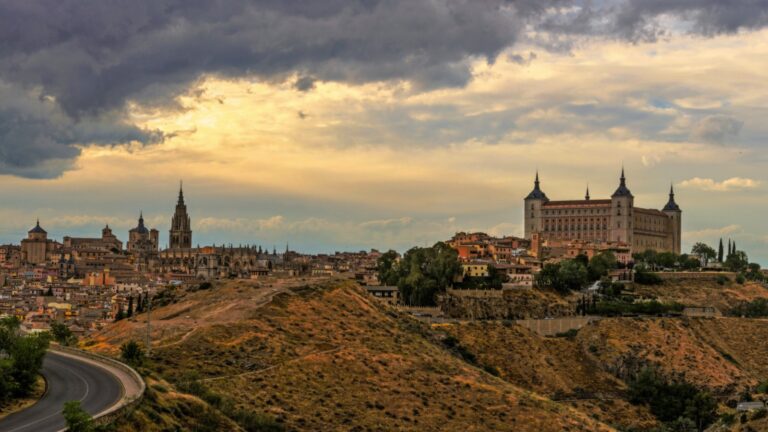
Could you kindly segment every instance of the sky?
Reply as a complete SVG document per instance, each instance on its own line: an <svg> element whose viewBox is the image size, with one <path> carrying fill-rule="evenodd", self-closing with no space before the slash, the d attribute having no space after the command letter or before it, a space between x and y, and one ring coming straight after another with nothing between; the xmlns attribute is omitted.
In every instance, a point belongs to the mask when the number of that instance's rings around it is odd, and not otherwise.
<svg viewBox="0 0 768 432"><path fill-rule="evenodd" d="M683 247L731 238L755 261L768 265L768 228L765 223L768 158L763 151L768 133L768 1L660 0L647 1L365 0L289 1L137 0L123 1L39 0L35 2L0 0L0 243L18 243L38 218L51 237L96 236L107 223L124 242L142 210L147 225L159 229L164 247L181 179L191 219L194 244L250 244L312 252L395 248L400 251L446 239L459 231L484 231L496 235L522 235L522 202L539 170L543 189L552 200L581 198L588 184L592 198L608 197L615 190L622 165L638 207L662 208L672 183L683 214Z"/></svg>

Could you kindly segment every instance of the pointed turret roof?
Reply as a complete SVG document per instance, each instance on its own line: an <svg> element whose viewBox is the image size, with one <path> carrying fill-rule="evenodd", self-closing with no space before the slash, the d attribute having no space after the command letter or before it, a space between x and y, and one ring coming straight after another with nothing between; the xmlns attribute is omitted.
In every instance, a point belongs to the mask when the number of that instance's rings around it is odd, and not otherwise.
<svg viewBox="0 0 768 432"><path fill-rule="evenodd" d="M544 192L540 188L540 184L538 171L537 170L534 184L534 188L525 199L527 200L532 199L538 199L542 200L547 201L549 200Z"/></svg>
<svg viewBox="0 0 768 432"><path fill-rule="evenodd" d="M633 197L631 191L627 188L626 183L624 168L622 167L621 175L620 180L620 185L611 197Z"/></svg>
<svg viewBox="0 0 768 432"><path fill-rule="evenodd" d="M667 204L664 206L663 211L681 211L679 206L678 205L675 201L675 196L673 188L673 185L670 185L669 199L668 200Z"/></svg>
<svg viewBox="0 0 768 432"><path fill-rule="evenodd" d="M589 188L588 184L586 188L585 200L590 200L590 195Z"/></svg>

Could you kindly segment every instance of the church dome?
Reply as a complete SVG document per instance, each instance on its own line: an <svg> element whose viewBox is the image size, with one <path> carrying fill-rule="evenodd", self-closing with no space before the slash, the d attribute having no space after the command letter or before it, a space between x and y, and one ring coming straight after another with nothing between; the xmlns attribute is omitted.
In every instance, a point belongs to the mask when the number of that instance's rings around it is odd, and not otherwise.
<svg viewBox="0 0 768 432"><path fill-rule="evenodd" d="M40 225L38 220L35 227L28 231L28 233L44 234L48 234L47 233Z"/></svg>

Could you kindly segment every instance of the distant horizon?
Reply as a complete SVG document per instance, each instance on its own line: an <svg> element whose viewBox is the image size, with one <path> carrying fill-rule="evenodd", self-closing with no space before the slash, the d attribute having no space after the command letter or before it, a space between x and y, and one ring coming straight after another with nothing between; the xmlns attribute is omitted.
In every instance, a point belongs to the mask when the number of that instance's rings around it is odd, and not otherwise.
<svg viewBox="0 0 768 432"><path fill-rule="evenodd" d="M369 251L375 249L383 252L391 249L402 253L413 247L430 246L440 241L446 241L459 232L484 232L496 237L511 236L524 238L521 223L518 232L502 232L497 230L506 223L501 221L487 228L461 228L453 217L453 231L447 232L443 238L424 239L420 242L410 244L402 242L395 245L364 243L324 243L302 240L297 234L307 227L301 223L315 224L314 230L322 230L323 224L319 218L295 222L278 215L266 220L257 220L235 217L226 231L211 231L209 225L211 220L216 220L215 216L205 216L204 209L199 209L189 202L195 200L195 193L187 183L184 192L193 231L192 247L240 245L261 247L271 253L274 247L281 254L288 245L292 251L310 254ZM39 218L41 227L48 231L48 238L61 242L65 236L76 237L100 237L102 228L108 225L120 241L127 242L129 230L137 226L139 215L144 214L145 226L159 230L161 250L167 248L170 223L178 191L178 186L165 211L140 208L133 220L128 216L92 216L71 219ZM26 228L18 232L16 238L6 227L0 231L0 244L18 244L37 221L37 215ZM359 226L371 225L385 228L391 224L406 226L414 222L410 217L362 222ZM560 197L556 190L547 188L546 175L540 174L543 190L549 194L551 200L561 200L580 199L584 197ZM683 234L683 253L690 253L690 249L695 242L703 241L716 248L718 243L699 239L689 239ZM606 192L611 188L589 186L592 200L610 198L610 192L598 194L594 191ZM241 228L245 231L256 230L264 235L260 238L243 237L237 230ZM269 228L287 235L284 240L279 240ZM522 195L514 211L522 215ZM636 206L654 208L640 201L636 198ZM198 219L202 222L203 232L196 230ZM683 204L683 220L689 217ZM627 178L630 189L634 190L631 178ZM48 208L47 212L55 213L55 209ZM722 236L724 242L732 237ZM301 228L291 233L294 226ZM751 261L761 263L750 256ZM99 226L99 219L104 221Z"/></svg>

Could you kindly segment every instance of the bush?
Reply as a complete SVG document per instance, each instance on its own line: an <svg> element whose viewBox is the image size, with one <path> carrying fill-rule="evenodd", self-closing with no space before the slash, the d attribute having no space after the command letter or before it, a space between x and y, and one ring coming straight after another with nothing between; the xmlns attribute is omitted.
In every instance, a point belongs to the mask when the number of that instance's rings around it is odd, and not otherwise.
<svg viewBox="0 0 768 432"><path fill-rule="evenodd" d="M633 282L644 285L658 285L663 283L663 280L658 275L647 270L642 267L636 268Z"/></svg>
<svg viewBox="0 0 768 432"><path fill-rule="evenodd" d="M92 418L86 411L81 408L80 401L69 401L64 404L63 413L68 432L90 432L95 430Z"/></svg>
<svg viewBox="0 0 768 432"><path fill-rule="evenodd" d="M762 298L747 302L743 302L729 311L727 315L734 316L742 316L750 318L757 318L768 317L768 299Z"/></svg>
<svg viewBox="0 0 768 432"><path fill-rule="evenodd" d="M766 408L761 408L752 414L751 419L751 420L755 420L759 419L764 418L768 415L768 410L767 412Z"/></svg>
<svg viewBox="0 0 768 432"><path fill-rule="evenodd" d="M76 345L77 341L77 338L65 324L58 322L52 322L50 326L51 328L51 333L55 341L62 345L69 346Z"/></svg>
<svg viewBox="0 0 768 432"><path fill-rule="evenodd" d="M739 284L743 285L745 283L746 279L744 275L742 274L738 274L736 278L736 282Z"/></svg>
<svg viewBox="0 0 768 432"><path fill-rule="evenodd" d="M145 356L144 352L140 345L135 341L132 340L125 343L120 347L121 353L121 357L124 361L130 365L135 366L140 366L143 364Z"/></svg>
<svg viewBox="0 0 768 432"><path fill-rule="evenodd" d="M647 405L658 420L666 423L675 430L680 430L680 425L685 424L691 425L699 431L703 430L716 419L717 403L711 395L705 391L700 390L693 385L684 381L669 381L659 375L654 368L644 368L630 381L629 396L631 403Z"/></svg>
<svg viewBox="0 0 768 432"><path fill-rule="evenodd" d="M724 285L730 281L728 277L724 275L718 275L716 278L716 283L720 285Z"/></svg>
<svg viewBox="0 0 768 432"><path fill-rule="evenodd" d="M631 303L620 301L611 300L607 301L599 301L590 311L590 313L609 316L614 316L631 314L648 315L659 315L682 312L684 306L678 303L661 303L656 300L645 302L639 302Z"/></svg>

